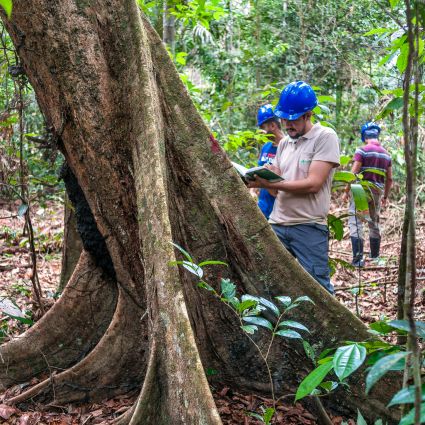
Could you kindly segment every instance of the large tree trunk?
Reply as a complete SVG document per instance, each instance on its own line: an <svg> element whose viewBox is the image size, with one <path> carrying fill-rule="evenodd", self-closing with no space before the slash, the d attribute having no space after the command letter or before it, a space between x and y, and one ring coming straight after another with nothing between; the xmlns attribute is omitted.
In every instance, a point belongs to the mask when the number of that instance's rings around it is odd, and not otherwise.
<svg viewBox="0 0 425 425"><path fill-rule="evenodd" d="M236 282L240 293L260 294L267 297L308 295L316 302L316 307L301 306L293 315L311 329L311 341L318 350L346 340L362 340L370 337L364 325L314 281L282 246L261 214L223 152L197 113L161 41L146 20L142 20L133 0L63 1L15 0L12 21L5 21L46 118L55 133L68 163L80 184L114 265L105 275L119 286L118 304L108 329L95 347L74 365L14 400L37 395L62 402L94 399L123 392L143 381L139 401L122 422L153 424L220 423L203 369L208 366L219 371L218 379L239 387L262 392L268 392L266 373L263 364L232 316L221 304L196 288L190 275L167 265L175 259L171 240L187 248L197 260L212 259L227 261L229 268L219 272ZM294 392L298 383L312 366L307 362L299 341L280 340L274 347L270 361L277 393ZM330 405L340 413L352 414L358 406L367 417L391 416L385 406L389 389L378 385L375 393L366 399L359 377L350 395L342 389L329 400ZM28 379L29 373L13 376L14 381ZM3 384L11 384L5 367ZM264 337L256 335L258 344L264 344ZM215 286L218 280L212 273L210 278Z"/></svg>

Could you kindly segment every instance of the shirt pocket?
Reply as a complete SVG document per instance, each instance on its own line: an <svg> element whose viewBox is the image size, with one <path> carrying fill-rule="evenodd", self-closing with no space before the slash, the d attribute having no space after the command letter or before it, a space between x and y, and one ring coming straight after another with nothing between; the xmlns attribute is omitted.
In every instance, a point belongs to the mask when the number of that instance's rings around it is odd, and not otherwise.
<svg viewBox="0 0 425 425"><path fill-rule="evenodd" d="M314 153L312 152L305 152L307 153L303 153L300 155L299 164L299 168L302 173L306 175L308 175L308 173L313 157Z"/></svg>

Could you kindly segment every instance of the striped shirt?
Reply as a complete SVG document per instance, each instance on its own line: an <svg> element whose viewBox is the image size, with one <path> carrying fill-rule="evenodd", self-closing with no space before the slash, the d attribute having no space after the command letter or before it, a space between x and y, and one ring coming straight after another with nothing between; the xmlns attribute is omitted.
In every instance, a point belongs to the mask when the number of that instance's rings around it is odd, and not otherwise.
<svg viewBox="0 0 425 425"><path fill-rule="evenodd" d="M354 161L362 162L361 171L365 180L375 183L378 187L383 188L385 181L385 176L371 172L362 172L367 169L373 169L382 172L386 174L387 170L391 165L391 157L385 148L383 148L377 139L368 139L367 144L357 149L354 155Z"/></svg>

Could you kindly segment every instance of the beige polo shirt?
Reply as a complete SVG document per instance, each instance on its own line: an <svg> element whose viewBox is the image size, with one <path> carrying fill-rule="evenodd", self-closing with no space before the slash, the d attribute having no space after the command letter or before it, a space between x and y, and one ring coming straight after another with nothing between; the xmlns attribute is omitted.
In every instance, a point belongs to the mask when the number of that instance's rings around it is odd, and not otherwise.
<svg viewBox="0 0 425 425"><path fill-rule="evenodd" d="M336 132L332 129L316 123L308 133L296 140L292 139L288 136L281 140L273 163L280 168L282 177L289 181L306 179L308 175L310 164L314 161L322 161L334 163L334 168L339 166L340 155L339 142ZM330 206L332 177L334 173L333 169L318 193L300 194L279 191L269 221L275 224L291 225L309 223L327 224L327 216Z"/></svg>

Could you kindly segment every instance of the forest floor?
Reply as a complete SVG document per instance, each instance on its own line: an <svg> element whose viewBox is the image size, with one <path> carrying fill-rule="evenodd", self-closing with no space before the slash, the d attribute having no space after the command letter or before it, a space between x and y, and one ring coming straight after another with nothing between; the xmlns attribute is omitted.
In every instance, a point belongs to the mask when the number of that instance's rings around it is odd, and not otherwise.
<svg viewBox="0 0 425 425"><path fill-rule="evenodd" d="M387 318L397 318L397 270L404 205L401 201L391 204L381 215L381 226L383 237L381 259L378 265L367 259L364 269L347 268L339 262L332 278L338 300L367 323ZM35 320L39 312L34 312L32 301L31 268L28 238L22 235L24 222L22 217L16 217L19 205L12 203L0 203L0 303L5 299L12 300L19 309ZM25 386L36 384L36 379L27 384L12 387L0 395L0 423L15 425L54 424L62 425L107 423L133 403L138 394L131 394L97 404L90 404L45 410L44 406L33 403L26 412L4 403L10 396L18 394ZM31 207L31 215L36 239L37 259L37 269L44 296L53 302L61 271L61 246L63 234L63 206L57 202L49 202L43 206L39 205ZM260 413L260 406L270 406L272 401L256 396L238 393L227 387L213 388L216 403L224 424L236 424L253 425L262 423L256 419L246 415L248 411ZM417 247L418 295L416 299L416 316L418 320L425 320L424 292L425 274L425 212L422 208L417 217ZM299 404L278 404L276 424L316 424L315 417ZM0 341L4 341L23 332L28 326L2 312L0 316ZM351 246L347 233L342 241L330 241L330 258L351 262ZM345 212L344 206L333 204L332 213L338 216ZM332 417L333 423L339 425L343 421L341 417ZM368 243L364 249L368 252Z"/></svg>

